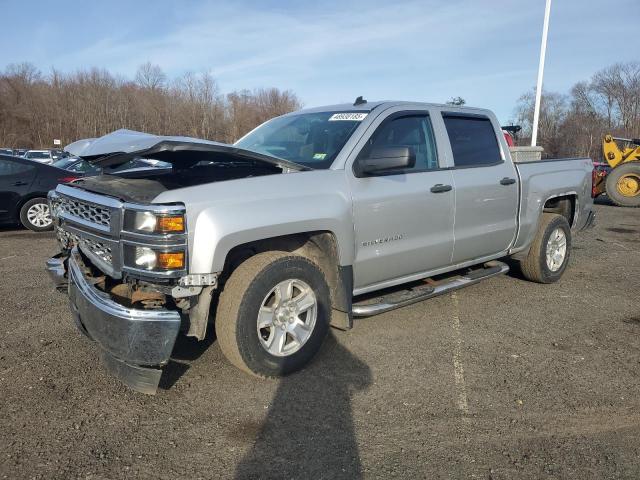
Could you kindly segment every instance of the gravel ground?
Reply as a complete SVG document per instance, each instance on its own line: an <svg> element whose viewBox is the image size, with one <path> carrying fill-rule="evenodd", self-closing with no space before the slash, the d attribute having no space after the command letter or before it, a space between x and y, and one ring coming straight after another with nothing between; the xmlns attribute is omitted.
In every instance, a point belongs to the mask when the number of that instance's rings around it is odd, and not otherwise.
<svg viewBox="0 0 640 480"><path fill-rule="evenodd" d="M640 211L598 204L598 227L576 236L570 268L558 284L546 285L527 283L515 272L458 292L358 322L351 332L333 332L317 359L307 370L278 381L262 381L241 373L226 362L213 339L203 344L181 340L158 395L150 397L129 390L103 371L96 347L75 331L64 295L53 292L42 266L46 258L56 252L53 236L8 229L0 230L0 294L2 299L0 349L0 478L361 478L640 478L640 406L638 372L640 354Z"/></svg>

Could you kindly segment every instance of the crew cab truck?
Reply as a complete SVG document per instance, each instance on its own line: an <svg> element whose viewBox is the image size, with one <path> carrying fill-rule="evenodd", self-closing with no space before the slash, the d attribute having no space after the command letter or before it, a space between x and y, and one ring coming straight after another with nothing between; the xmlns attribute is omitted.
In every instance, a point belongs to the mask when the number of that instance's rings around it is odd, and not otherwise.
<svg viewBox="0 0 640 480"><path fill-rule="evenodd" d="M495 115L484 109L406 102L367 102L360 99L356 103L303 110L272 119L231 145L184 137L161 137L124 130L67 146L68 152L105 168L138 158L168 161L171 169L89 177L56 188L49 197L61 252L47 262L47 268L58 288L68 292L77 327L100 347L107 367L129 386L141 392L154 393L179 333L201 339L214 327L222 353L238 368L261 377L277 377L303 368L318 351L330 327L351 329L354 317L372 315L438 295L508 271L505 256L518 260L527 279L548 284L560 279L569 261L572 233L593 224L591 189L592 163L588 158L549 160L514 165ZM415 282L438 275L439 282Z"/></svg>

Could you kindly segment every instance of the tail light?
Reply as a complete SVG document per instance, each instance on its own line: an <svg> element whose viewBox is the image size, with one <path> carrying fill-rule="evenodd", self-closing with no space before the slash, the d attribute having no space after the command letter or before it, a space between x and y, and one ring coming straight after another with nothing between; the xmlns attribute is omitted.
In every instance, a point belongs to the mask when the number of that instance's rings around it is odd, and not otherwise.
<svg viewBox="0 0 640 480"><path fill-rule="evenodd" d="M508 132L503 130L503 135L504 133L505 140L508 146L509 147L513 147L515 146L513 136Z"/></svg>
<svg viewBox="0 0 640 480"><path fill-rule="evenodd" d="M78 177L68 176L70 177L64 177L59 179L58 182L61 183L70 183L80 178Z"/></svg>
<svg viewBox="0 0 640 480"><path fill-rule="evenodd" d="M600 192L600 185L606 175L606 172L598 170L596 167L592 171L592 181L591 194L592 198L596 198Z"/></svg>

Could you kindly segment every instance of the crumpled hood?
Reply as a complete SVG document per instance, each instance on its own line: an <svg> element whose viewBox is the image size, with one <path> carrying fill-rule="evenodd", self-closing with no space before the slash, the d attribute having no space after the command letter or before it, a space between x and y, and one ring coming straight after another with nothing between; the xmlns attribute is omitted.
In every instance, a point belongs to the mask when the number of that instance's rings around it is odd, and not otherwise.
<svg viewBox="0 0 640 480"><path fill-rule="evenodd" d="M184 158L180 156L173 157L167 152L208 152L222 154L242 160L250 160L263 162L294 170L306 170L310 168L286 160L239 148L232 145L191 137L175 136L161 136L124 129L120 129L98 138L92 138L80 140L67 145L64 150L71 154L82 158L99 166L110 166L124 163L136 157L146 157L150 155L154 155L166 162L179 164Z"/></svg>

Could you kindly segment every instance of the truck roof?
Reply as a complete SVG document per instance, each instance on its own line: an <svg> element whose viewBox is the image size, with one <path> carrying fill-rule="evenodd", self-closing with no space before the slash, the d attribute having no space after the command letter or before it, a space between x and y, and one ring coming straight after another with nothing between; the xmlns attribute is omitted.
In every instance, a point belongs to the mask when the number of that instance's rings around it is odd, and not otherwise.
<svg viewBox="0 0 640 480"><path fill-rule="evenodd" d="M314 107L304 109L285 114L288 115L295 115L303 113L324 112L332 111L335 112L352 112L356 111L369 112L379 107L383 107L388 108L402 106L422 106L443 108L452 111L461 111L483 113L491 112L487 109L467 106L459 106L447 104L425 102L403 101L384 100L382 101L369 101L356 105L352 103L346 103Z"/></svg>

